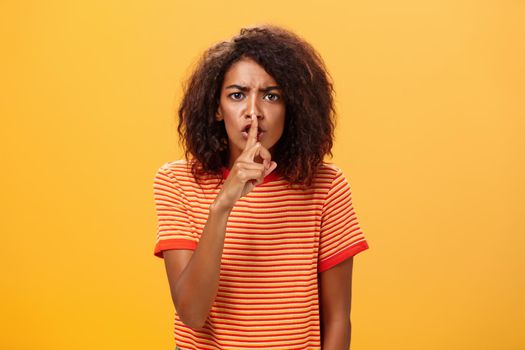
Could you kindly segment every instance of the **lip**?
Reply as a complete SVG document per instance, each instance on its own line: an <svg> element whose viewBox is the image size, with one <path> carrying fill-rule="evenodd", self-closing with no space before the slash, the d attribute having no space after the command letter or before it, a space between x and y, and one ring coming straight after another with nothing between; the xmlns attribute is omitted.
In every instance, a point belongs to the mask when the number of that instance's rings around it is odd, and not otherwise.
<svg viewBox="0 0 525 350"><path fill-rule="evenodd" d="M242 131L246 130L246 132L249 132L249 130L251 126L251 124L248 124L244 126L241 130ZM258 131L261 132L266 132L266 129L262 128L259 125L258 127Z"/></svg>
<svg viewBox="0 0 525 350"><path fill-rule="evenodd" d="M265 134L267 132L260 130L262 131L258 132L257 136L257 140L260 141ZM248 139L248 132L244 131L241 132L241 133L244 139Z"/></svg>
<svg viewBox="0 0 525 350"><path fill-rule="evenodd" d="M243 138L247 139L249 134L249 131L251 126L251 122L248 124L244 125L244 127L240 130L242 130L241 133L243 136ZM261 138L265 135L266 132L267 131L259 126L258 125L258 130L257 139L259 142ZM245 130L247 131L244 131Z"/></svg>

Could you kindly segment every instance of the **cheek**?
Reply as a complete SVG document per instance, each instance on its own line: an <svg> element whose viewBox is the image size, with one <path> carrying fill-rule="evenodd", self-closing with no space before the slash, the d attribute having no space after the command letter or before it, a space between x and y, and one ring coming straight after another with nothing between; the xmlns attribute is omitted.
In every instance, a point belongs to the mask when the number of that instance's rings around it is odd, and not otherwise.
<svg viewBox="0 0 525 350"><path fill-rule="evenodd" d="M235 136L238 132L239 127L236 122L237 121L233 121L233 120L230 116L226 115L225 116L224 118L225 128L229 138L233 138L237 137Z"/></svg>
<svg viewBox="0 0 525 350"><path fill-rule="evenodd" d="M279 130L283 128L285 123L285 116L286 112L284 106L276 105L277 106L273 106L265 112L269 116L269 120L272 120L273 127L277 130Z"/></svg>
<svg viewBox="0 0 525 350"><path fill-rule="evenodd" d="M229 136L231 136L235 128L231 123L228 123L225 119L225 127L227 132Z"/></svg>
<svg viewBox="0 0 525 350"><path fill-rule="evenodd" d="M235 115L241 107L239 103L234 103L227 101L222 101L221 104L221 108L225 114L226 115Z"/></svg>
<svg viewBox="0 0 525 350"><path fill-rule="evenodd" d="M284 130L285 124L285 112L284 107L281 112L281 113L278 124L279 125L279 129L281 132L281 134Z"/></svg>

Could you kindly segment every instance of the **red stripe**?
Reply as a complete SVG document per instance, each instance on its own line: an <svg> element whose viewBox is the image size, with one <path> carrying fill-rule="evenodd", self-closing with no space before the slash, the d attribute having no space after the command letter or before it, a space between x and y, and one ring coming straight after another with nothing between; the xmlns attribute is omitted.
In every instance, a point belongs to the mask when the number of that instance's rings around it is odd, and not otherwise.
<svg viewBox="0 0 525 350"><path fill-rule="evenodd" d="M319 263L319 273L323 272L332 267L352 256L353 256L362 251L369 248L367 242L363 240L356 244L324 260Z"/></svg>
<svg viewBox="0 0 525 350"><path fill-rule="evenodd" d="M264 179L274 179L258 186L249 194L238 201L229 216L221 261L221 272L217 294L206 324L207 329L193 330L185 326L176 315L174 332L177 344L184 349L244 348L277 349L320 348L320 318L318 294L318 274L368 248L352 205L352 192L341 170L332 164L324 164L316 177L316 187L305 190L287 187L287 181L270 176ZM154 254L162 258L162 251L169 249L196 249L200 236L208 220L210 205L220 190L219 180L210 175L198 186L184 160L165 163L155 176L153 185L157 219L157 237Z"/></svg>
<svg viewBox="0 0 525 350"><path fill-rule="evenodd" d="M219 291L216 297L216 301L220 300L226 302L231 301L231 295L234 294L237 296L237 300L241 305L243 302L248 303L255 303L255 301L265 300L267 299L272 301L276 300L274 296L263 295L259 295L255 297L240 297L238 292L231 292ZM317 292L317 288L309 293L305 293L301 295L297 295L291 294L288 296L280 296L278 300L286 300L291 299L296 300L303 296L307 300L312 297L316 298L318 297ZM224 297L225 293L229 297ZM269 294L268 292L264 294ZM278 294L283 294L282 292Z"/></svg>
<svg viewBox="0 0 525 350"><path fill-rule="evenodd" d="M261 291L252 292L250 291L244 291L244 289L259 289L256 287L245 287L239 288L235 287L227 286L219 284L218 294L222 294L227 293L239 295L261 294ZM263 293L267 295L289 293L290 289L287 287L281 287L286 289L284 291L272 290L274 291L269 290L265 290ZM312 286L309 288L301 288L301 291L304 293L315 291L317 292L317 286ZM280 287L269 287L272 289L282 288Z"/></svg>

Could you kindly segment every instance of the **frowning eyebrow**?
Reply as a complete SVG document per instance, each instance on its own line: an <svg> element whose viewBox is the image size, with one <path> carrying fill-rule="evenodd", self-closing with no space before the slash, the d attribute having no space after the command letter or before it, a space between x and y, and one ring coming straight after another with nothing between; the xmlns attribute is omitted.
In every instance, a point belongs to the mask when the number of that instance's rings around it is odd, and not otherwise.
<svg viewBox="0 0 525 350"><path fill-rule="evenodd" d="M241 86L236 84L233 84L228 86L224 89L238 89L242 91L247 91L251 90L249 88L245 86ZM270 86L263 88L259 89L260 92L267 92L273 90L281 90L281 87L277 86Z"/></svg>

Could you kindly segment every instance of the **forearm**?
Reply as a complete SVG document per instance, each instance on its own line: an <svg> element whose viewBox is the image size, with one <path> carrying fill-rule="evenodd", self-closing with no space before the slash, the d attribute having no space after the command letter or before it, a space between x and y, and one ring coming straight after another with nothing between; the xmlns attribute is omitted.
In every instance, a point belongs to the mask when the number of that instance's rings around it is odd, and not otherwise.
<svg viewBox="0 0 525 350"><path fill-rule="evenodd" d="M350 346L351 336L351 324L350 320L346 321L328 321L323 323L322 332L321 339L322 337L322 350L349 350Z"/></svg>
<svg viewBox="0 0 525 350"><path fill-rule="evenodd" d="M175 306L180 318L187 325L193 328L199 328L203 326L216 296L218 290L221 259L223 250L227 222L231 209L217 206L214 202L210 207L208 219L200 238L199 243L187 265L181 274L175 287L174 300Z"/></svg>

